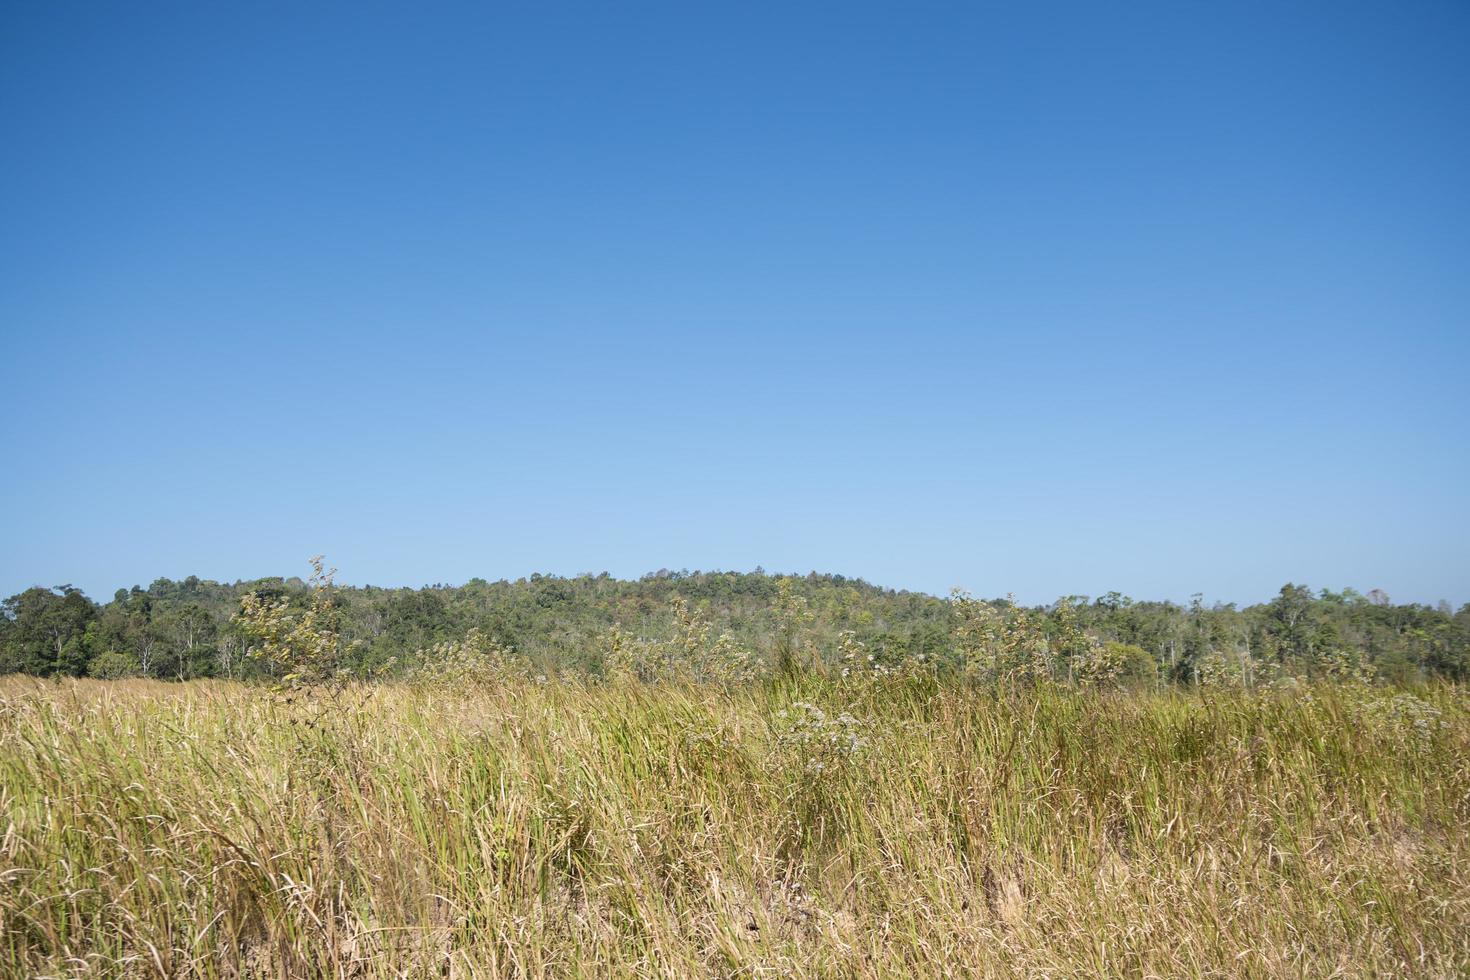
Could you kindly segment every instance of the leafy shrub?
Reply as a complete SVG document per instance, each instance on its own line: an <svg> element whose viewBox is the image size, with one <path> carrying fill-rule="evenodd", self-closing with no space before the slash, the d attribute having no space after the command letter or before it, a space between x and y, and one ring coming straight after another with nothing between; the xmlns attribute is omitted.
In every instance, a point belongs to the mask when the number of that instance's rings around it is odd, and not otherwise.
<svg viewBox="0 0 1470 980"><path fill-rule="evenodd" d="M420 652L416 659L420 663L413 673L416 678L431 684L454 686L464 684L488 686L503 683L513 678L524 678L530 675L530 665L511 649L489 638L477 628L471 628L463 639L443 642Z"/></svg>
<svg viewBox="0 0 1470 980"><path fill-rule="evenodd" d="M90 661L87 668L89 675L95 678L112 680L139 676L143 673L141 665L136 657L130 653L110 650L99 654Z"/></svg>

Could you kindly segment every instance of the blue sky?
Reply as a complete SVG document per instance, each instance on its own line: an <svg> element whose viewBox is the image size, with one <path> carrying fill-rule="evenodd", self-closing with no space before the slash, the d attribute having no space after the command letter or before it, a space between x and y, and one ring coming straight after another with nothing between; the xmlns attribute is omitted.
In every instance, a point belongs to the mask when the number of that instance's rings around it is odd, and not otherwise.
<svg viewBox="0 0 1470 980"><path fill-rule="evenodd" d="M348 583L401 584L604 570L627 577L662 567L836 571L895 587L1046 599L1070 593L1260 601L1286 582L1385 589L1398 600L1470 602L1470 384L1470 8L1463 3L610 4L96 4L59 0L0 8L0 459L0 593L70 581L98 596L163 575L227 579L304 572L307 555L325 551Z"/></svg>

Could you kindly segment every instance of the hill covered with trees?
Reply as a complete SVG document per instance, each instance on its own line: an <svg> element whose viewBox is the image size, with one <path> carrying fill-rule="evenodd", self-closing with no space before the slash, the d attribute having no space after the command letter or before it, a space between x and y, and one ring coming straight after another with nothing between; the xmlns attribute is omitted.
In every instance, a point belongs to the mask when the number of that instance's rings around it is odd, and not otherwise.
<svg viewBox="0 0 1470 980"><path fill-rule="evenodd" d="M438 645L457 640L474 630L499 647L512 650L548 675L563 671L602 673L618 637L647 644L675 644L693 628L727 648L768 664L792 641L811 662L832 665L859 655L866 664L895 666L915 658L942 665L959 657L973 613L1024 615L1052 658L1067 658L1068 636L1103 645L1116 660L1120 677L1134 683L1203 681L1224 673L1246 684L1288 674L1306 676L1367 668L1397 682L1470 676L1470 609L1394 603L1380 592L1329 591L1288 583L1272 601L1250 606L1137 600L1118 594L1063 598L1048 606L1022 609L1003 599L981 601L886 589L839 574L778 575L754 573L658 571L631 582L601 575L552 576L418 588L334 587L329 592L337 630L350 652L343 663L355 673L413 670ZM0 673L109 677L140 676L175 679L260 676L267 669L250 656L251 643L236 616L247 593L304 608L311 589L301 578L272 578L228 584L191 577L118 590L109 602L97 603L72 586L27 589L0 604Z"/></svg>

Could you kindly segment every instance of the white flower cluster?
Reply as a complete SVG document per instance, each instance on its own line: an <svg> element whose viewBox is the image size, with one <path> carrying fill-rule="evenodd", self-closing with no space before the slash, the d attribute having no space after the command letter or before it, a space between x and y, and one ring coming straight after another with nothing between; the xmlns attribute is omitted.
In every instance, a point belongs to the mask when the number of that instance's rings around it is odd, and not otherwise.
<svg viewBox="0 0 1470 980"><path fill-rule="evenodd" d="M738 646L732 634L727 631L719 634L699 662L700 673L707 679L730 684L750 683L765 675L764 665L753 653Z"/></svg>
<svg viewBox="0 0 1470 980"><path fill-rule="evenodd" d="M790 707L777 712L777 718L784 726L777 738L777 747L800 760L804 772L816 775L856 757L869 746L869 739L863 734L869 726L846 711L832 717L821 708L808 702L794 702Z"/></svg>
<svg viewBox="0 0 1470 980"><path fill-rule="evenodd" d="M904 657L895 667L881 662L875 654L868 652L866 645L857 639L855 631L845 630L838 635L837 651L841 665L840 677L844 680L893 677L918 677L931 667L928 656L923 652Z"/></svg>
<svg viewBox="0 0 1470 980"><path fill-rule="evenodd" d="M1408 692L1401 692L1392 695L1378 698L1368 703L1369 712L1379 721L1387 725L1398 738L1416 748L1428 748L1439 725L1442 712L1432 704Z"/></svg>
<svg viewBox="0 0 1470 980"><path fill-rule="evenodd" d="M615 624L606 635L607 649L604 655L604 662L609 675L639 682L650 683L677 676L682 666L674 649L669 644L661 644L640 636L634 636Z"/></svg>

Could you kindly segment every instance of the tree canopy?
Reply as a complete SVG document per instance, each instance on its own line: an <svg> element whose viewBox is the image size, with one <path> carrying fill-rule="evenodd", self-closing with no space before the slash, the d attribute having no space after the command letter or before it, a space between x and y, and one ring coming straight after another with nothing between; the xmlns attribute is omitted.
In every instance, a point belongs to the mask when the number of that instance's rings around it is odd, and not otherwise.
<svg viewBox="0 0 1470 980"><path fill-rule="evenodd" d="M975 609L1020 610L1007 599L982 600L973 608L953 598L886 589L843 575L659 571L632 582L594 573L569 578L539 574L514 581L473 580L461 586L433 585L420 588L332 587L329 600L346 668L365 674L412 668L431 647L464 638L470 631L551 673L563 670L601 672L606 666L609 631L649 640L676 638L695 614L720 642L774 664L792 659L794 631L799 631L803 657L835 664L858 648L877 665L921 657L938 664L962 656L967 618ZM1030 627L1069 676L1101 653L1126 677L1136 681L1193 683L1219 676L1314 675L1362 667L1399 682L1470 676L1470 609L1395 603L1380 592L1334 591L1288 582L1271 601L1251 606L1136 600L1113 591L1096 598L1073 596L1026 611ZM31 588L0 602L0 673L177 679L260 676L269 672L237 618L244 598L304 611L314 600L307 583L296 577L223 583L191 577L118 590L110 601L98 604L70 585Z"/></svg>

